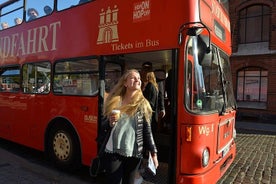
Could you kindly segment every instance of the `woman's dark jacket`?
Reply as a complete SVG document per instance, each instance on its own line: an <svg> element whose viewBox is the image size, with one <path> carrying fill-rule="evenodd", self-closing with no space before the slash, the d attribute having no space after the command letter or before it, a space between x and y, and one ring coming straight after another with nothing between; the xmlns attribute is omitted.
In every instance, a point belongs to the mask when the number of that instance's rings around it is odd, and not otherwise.
<svg viewBox="0 0 276 184"><path fill-rule="evenodd" d="M152 132L151 127L151 125L146 121L144 116L143 115L139 110L135 115L136 121L136 132L137 144L139 156L142 156L144 150L150 151L152 153L157 153L157 149L154 141Z"/></svg>
<svg viewBox="0 0 276 184"><path fill-rule="evenodd" d="M158 119L158 112L157 114L158 108L158 92L154 85L152 84L154 83L149 82L146 86L143 92L144 97L147 99L150 104L153 111L152 119L154 122L152 123L156 123Z"/></svg>

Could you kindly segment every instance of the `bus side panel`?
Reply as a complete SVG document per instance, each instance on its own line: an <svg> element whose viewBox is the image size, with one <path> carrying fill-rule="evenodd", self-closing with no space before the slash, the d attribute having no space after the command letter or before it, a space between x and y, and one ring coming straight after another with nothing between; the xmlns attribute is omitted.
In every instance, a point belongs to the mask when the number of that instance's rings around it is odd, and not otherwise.
<svg viewBox="0 0 276 184"><path fill-rule="evenodd" d="M35 149L43 151L44 149L44 135L46 135L46 129L51 120L57 117L61 117L73 126L79 140L82 154L82 160L84 165L89 165L92 158L96 156L97 149L96 138L97 134L98 98L94 97L60 96L61 95L54 96L51 94L47 95L39 94L24 94L18 93L14 94L6 93L1 93L0 99L1 101L0 112L1 110L0 128L1 132L0 133L1 137Z"/></svg>
<svg viewBox="0 0 276 184"><path fill-rule="evenodd" d="M82 154L82 163L86 165L90 165L91 159L95 157L97 152L97 147L96 138L97 134L98 112L98 100L97 96L95 97L73 96L61 96L57 95L52 97L51 111L50 118L52 119L58 115L58 116L66 118L70 122L74 128L77 134L78 138L80 142L80 146Z"/></svg>
<svg viewBox="0 0 276 184"><path fill-rule="evenodd" d="M11 112L12 109L10 105L12 100L11 99L8 95L8 93L1 92L0 95L0 103L1 101L0 108L0 136L3 138L7 139L11 139L12 138L11 131L11 124L15 116L17 115L13 112Z"/></svg>

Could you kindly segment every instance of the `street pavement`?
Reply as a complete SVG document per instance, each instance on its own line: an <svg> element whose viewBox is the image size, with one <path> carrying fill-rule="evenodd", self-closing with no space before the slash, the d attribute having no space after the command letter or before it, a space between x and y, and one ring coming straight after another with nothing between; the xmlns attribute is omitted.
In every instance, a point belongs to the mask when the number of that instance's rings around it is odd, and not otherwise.
<svg viewBox="0 0 276 184"><path fill-rule="evenodd" d="M236 138L237 152L236 157L233 163L224 175L217 184L276 184L276 125L270 124L266 124L246 121L240 122L240 121L236 123L236 128L238 133Z"/></svg>
<svg viewBox="0 0 276 184"><path fill-rule="evenodd" d="M4 149L0 148L0 184L70 184L68 183L77 184L87 184L88 182L83 181L80 179L68 174L68 173L60 171L44 165L40 163L33 162L28 159L28 160L17 155Z"/></svg>
<svg viewBox="0 0 276 184"><path fill-rule="evenodd" d="M236 128L238 133L236 138L237 148L237 155L234 162L230 167L223 177L219 180L218 184L240 184L238 183L253 184L276 184L276 125L244 121L238 121L236 124ZM48 166L27 160L7 150L0 148L0 184L30 184L34 183L45 184L66 184L70 183L75 184L80 184L95 183L85 178L77 177L73 174L53 169L53 167Z"/></svg>

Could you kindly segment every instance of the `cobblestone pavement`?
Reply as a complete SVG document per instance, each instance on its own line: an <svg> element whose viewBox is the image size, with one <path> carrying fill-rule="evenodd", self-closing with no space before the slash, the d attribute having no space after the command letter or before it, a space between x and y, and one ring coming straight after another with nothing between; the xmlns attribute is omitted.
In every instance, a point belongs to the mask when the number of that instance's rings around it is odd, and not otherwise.
<svg viewBox="0 0 276 184"><path fill-rule="evenodd" d="M237 154L235 159L233 163L223 177L219 180L218 184L276 184L276 126L274 126L274 132L261 131L253 130L238 130L241 132L237 134L236 142L237 146Z"/></svg>

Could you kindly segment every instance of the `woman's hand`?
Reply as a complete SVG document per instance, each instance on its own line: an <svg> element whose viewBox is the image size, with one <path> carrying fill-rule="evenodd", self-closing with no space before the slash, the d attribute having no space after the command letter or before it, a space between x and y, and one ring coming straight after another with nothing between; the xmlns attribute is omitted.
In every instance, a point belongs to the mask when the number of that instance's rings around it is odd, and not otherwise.
<svg viewBox="0 0 276 184"><path fill-rule="evenodd" d="M109 123L110 127L114 127L117 122L117 119L115 114L111 114L109 117Z"/></svg>
<svg viewBox="0 0 276 184"><path fill-rule="evenodd" d="M113 109L109 117L110 126L113 127L114 127L120 117L120 112L121 114L120 110L118 110L114 109L114 111Z"/></svg>

